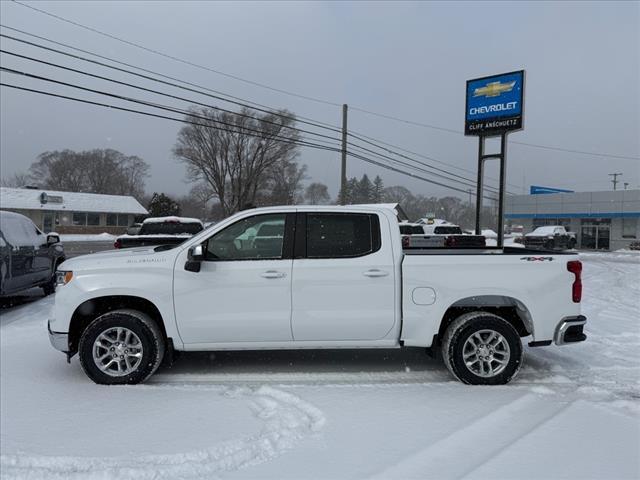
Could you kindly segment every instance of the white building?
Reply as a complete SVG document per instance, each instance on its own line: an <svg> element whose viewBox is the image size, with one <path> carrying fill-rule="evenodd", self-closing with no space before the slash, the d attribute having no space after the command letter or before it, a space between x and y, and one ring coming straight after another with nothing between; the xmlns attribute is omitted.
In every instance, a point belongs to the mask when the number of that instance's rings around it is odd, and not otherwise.
<svg viewBox="0 0 640 480"><path fill-rule="evenodd" d="M508 223L523 225L525 233L543 225L560 225L576 233L577 247L583 249L606 250L615 250L628 247L632 243L640 240L640 190L617 190L619 191L575 192L506 196L505 207L505 218Z"/></svg>
<svg viewBox="0 0 640 480"><path fill-rule="evenodd" d="M59 233L99 233L106 232L116 234L123 233L127 227L133 223L135 216L148 214L147 210L132 196L125 196L55 191L26 188L10 188L0 187L0 209L20 213L28 217L40 228L45 232L55 231Z"/></svg>

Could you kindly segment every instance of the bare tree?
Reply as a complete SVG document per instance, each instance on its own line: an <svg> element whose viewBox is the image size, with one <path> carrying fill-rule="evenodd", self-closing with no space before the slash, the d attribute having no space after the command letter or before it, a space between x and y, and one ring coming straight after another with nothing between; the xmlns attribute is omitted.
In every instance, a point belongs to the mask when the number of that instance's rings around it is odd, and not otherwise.
<svg viewBox="0 0 640 480"><path fill-rule="evenodd" d="M299 138L298 132L290 127L296 125L292 113L284 111L272 114L259 115L248 109L243 109L241 113L246 116L217 111L213 109L191 107L190 112L198 117L197 122L192 115L186 118L195 123L185 126L180 130L174 150L174 155L187 166L187 177L192 181L202 181L211 187L219 201L222 212L226 216L237 211L247 204L255 203L260 189L267 183L270 172L281 162L291 162L297 157L297 147L295 143Z"/></svg>
<svg viewBox="0 0 640 480"><path fill-rule="evenodd" d="M265 205L291 205L301 203L302 199L302 183L307 177L306 173L307 169L306 165L300 166L294 161L284 159L274 164L268 171L266 184L261 190L258 201L258 203Z"/></svg>
<svg viewBox="0 0 640 480"><path fill-rule="evenodd" d="M0 181L0 186L5 187L21 188L32 183L32 180L28 173L22 172L18 172L9 177L3 177Z"/></svg>
<svg viewBox="0 0 640 480"><path fill-rule="evenodd" d="M109 149L104 150L96 149L89 151L74 152L70 150L47 152L40 155L30 168L30 178L46 188L67 191L97 193L121 195L132 195L141 200L144 194L145 179L148 175L149 165L137 156L127 156L115 150Z"/></svg>
<svg viewBox="0 0 640 480"><path fill-rule="evenodd" d="M327 185L317 182L312 183L306 188L304 196L306 202L312 205L324 204L328 204L330 200L330 196L328 192L328 188Z"/></svg>

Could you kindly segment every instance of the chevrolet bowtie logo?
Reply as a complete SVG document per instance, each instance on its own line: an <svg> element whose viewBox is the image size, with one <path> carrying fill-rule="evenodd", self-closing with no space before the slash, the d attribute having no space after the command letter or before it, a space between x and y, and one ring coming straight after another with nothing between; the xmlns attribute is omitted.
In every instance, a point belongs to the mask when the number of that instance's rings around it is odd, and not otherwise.
<svg viewBox="0 0 640 480"><path fill-rule="evenodd" d="M495 97L500 95L503 93L510 92L514 87L516 82L502 83L500 81L488 83L485 87L475 88L473 96L476 97L480 96L491 97Z"/></svg>

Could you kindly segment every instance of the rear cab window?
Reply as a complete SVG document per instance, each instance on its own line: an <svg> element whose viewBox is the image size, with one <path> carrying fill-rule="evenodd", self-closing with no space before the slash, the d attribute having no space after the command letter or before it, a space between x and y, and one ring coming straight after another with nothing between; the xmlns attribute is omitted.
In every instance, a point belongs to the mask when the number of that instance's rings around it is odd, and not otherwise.
<svg viewBox="0 0 640 480"><path fill-rule="evenodd" d="M364 256L376 252L381 248L380 227L378 216L374 214L346 213L306 213L306 258L312 259L335 258L348 258Z"/></svg>

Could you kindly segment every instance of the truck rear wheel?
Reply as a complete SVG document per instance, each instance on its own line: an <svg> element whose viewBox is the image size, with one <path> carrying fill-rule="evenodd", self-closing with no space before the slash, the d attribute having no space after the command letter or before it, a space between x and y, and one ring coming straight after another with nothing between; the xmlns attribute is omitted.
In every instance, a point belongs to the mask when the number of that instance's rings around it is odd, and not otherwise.
<svg viewBox="0 0 640 480"><path fill-rule="evenodd" d="M517 375L522 363L523 352L521 340L518 333L512 325L499 316L486 312L472 312L463 315L454 320L447 329L443 339L442 348L442 355L446 365L450 372L463 383L478 385L493 385L506 384Z"/></svg>
<svg viewBox="0 0 640 480"><path fill-rule="evenodd" d="M116 310L102 315L97 318L86 328L81 337L78 350L81 365L86 374L97 384L136 384L142 382L155 372L163 359L165 348L165 343L162 335L156 323L144 313L133 310Z"/></svg>

